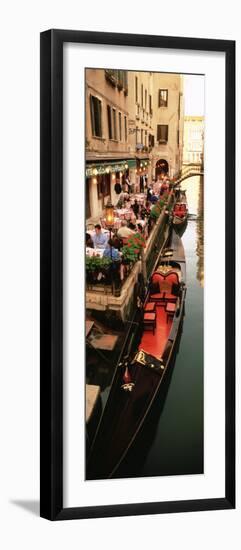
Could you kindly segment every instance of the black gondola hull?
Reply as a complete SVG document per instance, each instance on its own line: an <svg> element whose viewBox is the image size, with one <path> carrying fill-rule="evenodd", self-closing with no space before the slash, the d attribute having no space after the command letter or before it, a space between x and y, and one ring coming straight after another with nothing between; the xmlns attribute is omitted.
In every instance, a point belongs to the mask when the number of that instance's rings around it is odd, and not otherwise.
<svg viewBox="0 0 241 550"><path fill-rule="evenodd" d="M173 247L172 263L176 262L181 266L182 274L182 282L179 308L174 317L171 330L161 360L140 350L129 355L127 360L117 366L110 392L101 421L92 445L87 463L86 474L86 479L104 479L113 477L118 468L133 444L149 413L155 400L167 371L171 365L177 339L182 322L186 289L185 284L185 257L180 238L174 232L171 244ZM125 390L124 375L127 362L131 379L129 386ZM164 258L160 257L158 261L162 262Z"/></svg>

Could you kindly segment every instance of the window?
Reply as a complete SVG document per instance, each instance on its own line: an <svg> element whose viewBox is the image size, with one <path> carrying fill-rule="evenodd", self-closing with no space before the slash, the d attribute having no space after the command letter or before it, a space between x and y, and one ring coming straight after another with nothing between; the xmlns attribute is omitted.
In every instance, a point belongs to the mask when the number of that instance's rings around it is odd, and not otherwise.
<svg viewBox="0 0 241 550"><path fill-rule="evenodd" d="M90 104L91 120L92 132L93 136L98 137L102 137L102 122L101 118L102 114L102 107L101 102L97 97L90 95Z"/></svg>
<svg viewBox="0 0 241 550"><path fill-rule="evenodd" d="M123 90L126 96L128 93L128 80L127 71L120 70L106 69L105 72L105 76L107 80L113 87L118 87L119 91Z"/></svg>
<svg viewBox="0 0 241 550"><path fill-rule="evenodd" d="M111 108L108 104L107 107L107 113L108 123L108 127L109 139L112 139L113 138L112 125L112 117Z"/></svg>
<svg viewBox="0 0 241 550"><path fill-rule="evenodd" d="M116 140L117 140L117 134L116 119L116 109L111 110L113 111L113 139Z"/></svg>
<svg viewBox="0 0 241 550"><path fill-rule="evenodd" d="M141 129L141 144L143 144L143 129Z"/></svg>
<svg viewBox="0 0 241 550"><path fill-rule="evenodd" d="M127 118L128 117L124 116L124 126L125 138L125 142L127 142Z"/></svg>
<svg viewBox="0 0 241 550"><path fill-rule="evenodd" d="M161 107L167 107L168 105L168 90L166 89L160 89L159 91L159 95L158 106Z"/></svg>
<svg viewBox="0 0 241 550"><path fill-rule="evenodd" d="M143 94L144 92L143 87L143 83L141 86L141 105L143 108Z"/></svg>
<svg viewBox="0 0 241 550"><path fill-rule="evenodd" d="M135 80L135 100L137 104L138 102L138 78L136 75Z"/></svg>
<svg viewBox="0 0 241 550"><path fill-rule="evenodd" d="M147 110L147 90L145 90L145 110Z"/></svg>
<svg viewBox="0 0 241 550"><path fill-rule="evenodd" d="M149 134L149 146L150 148L154 147L154 136L151 134Z"/></svg>
<svg viewBox="0 0 241 550"><path fill-rule="evenodd" d="M111 106L107 105L107 111L108 127L109 139L117 140L117 128L116 113L116 109L112 108Z"/></svg>
<svg viewBox="0 0 241 550"><path fill-rule="evenodd" d="M119 139L121 142L122 138L122 119L120 111L119 113Z"/></svg>
<svg viewBox="0 0 241 550"><path fill-rule="evenodd" d="M168 125L157 125L157 141L159 141L159 143L167 143L168 141Z"/></svg>
<svg viewBox="0 0 241 550"><path fill-rule="evenodd" d="M149 112L151 116L152 114L152 97L153 96L149 95Z"/></svg>

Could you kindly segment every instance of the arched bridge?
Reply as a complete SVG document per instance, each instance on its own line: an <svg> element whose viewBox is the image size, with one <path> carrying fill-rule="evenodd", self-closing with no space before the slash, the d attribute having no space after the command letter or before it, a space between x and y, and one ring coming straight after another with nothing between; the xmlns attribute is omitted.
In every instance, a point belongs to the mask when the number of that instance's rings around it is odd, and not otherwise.
<svg viewBox="0 0 241 550"><path fill-rule="evenodd" d="M204 173L203 166L200 164L195 164L193 163L188 165L183 168L181 176L176 180L174 187L175 187L188 178L199 175L204 175Z"/></svg>

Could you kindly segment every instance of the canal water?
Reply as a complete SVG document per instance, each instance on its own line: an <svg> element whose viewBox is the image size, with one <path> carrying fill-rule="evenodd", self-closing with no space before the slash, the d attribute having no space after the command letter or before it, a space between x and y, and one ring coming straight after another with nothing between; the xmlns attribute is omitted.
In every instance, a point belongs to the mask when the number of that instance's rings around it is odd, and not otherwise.
<svg viewBox="0 0 241 550"><path fill-rule="evenodd" d="M175 360L156 402L154 408L139 437L120 468L116 473L116 477L133 477L190 474L203 473L203 310L204 272L203 249L203 178L196 176L183 181L182 187L186 192L189 210L189 219L182 238L186 256L187 288L183 325ZM108 396L112 375L109 369L101 369L100 362L98 368L93 370L92 376L87 377L88 383L98 383L102 388L102 400L104 405Z"/></svg>
<svg viewBox="0 0 241 550"><path fill-rule="evenodd" d="M154 413L125 464L118 472L118 476L130 477L190 474L203 473L203 336L204 272L203 243L203 178L196 176L183 181L182 187L186 192L189 210L189 217L186 229L182 236L186 259L187 281L187 289L183 327L178 350L175 361L163 392L158 397Z"/></svg>

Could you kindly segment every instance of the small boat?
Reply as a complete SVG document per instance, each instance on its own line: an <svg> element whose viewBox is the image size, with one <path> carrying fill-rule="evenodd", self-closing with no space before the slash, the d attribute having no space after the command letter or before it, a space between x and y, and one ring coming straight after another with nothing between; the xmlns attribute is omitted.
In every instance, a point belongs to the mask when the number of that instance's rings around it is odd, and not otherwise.
<svg viewBox="0 0 241 550"><path fill-rule="evenodd" d="M173 208L172 215L172 220L173 226L177 229L182 227L186 224L188 216L188 208L187 203L186 192L180 189L176 190L176 200Z"/></svg>
<svg viewBox="0 0 241 550"><path fill-rule="evenodd" d="M184 249L179 235L171 228L169 238L156 263L149 281L149 287L142 307L138 314L140 318L135 320L129 330L131 347L127 345L117 365L106 404L87 459L86 474L86 479L104 479L114 477L116 473L134 442L152 408L164 378L171 365L178 336L182 323L186 290L186 267Z"/></svg>

